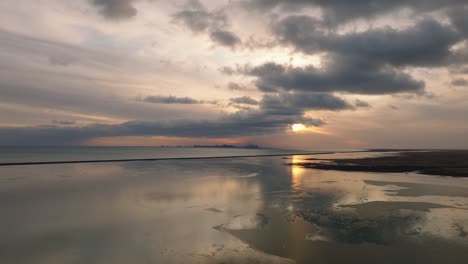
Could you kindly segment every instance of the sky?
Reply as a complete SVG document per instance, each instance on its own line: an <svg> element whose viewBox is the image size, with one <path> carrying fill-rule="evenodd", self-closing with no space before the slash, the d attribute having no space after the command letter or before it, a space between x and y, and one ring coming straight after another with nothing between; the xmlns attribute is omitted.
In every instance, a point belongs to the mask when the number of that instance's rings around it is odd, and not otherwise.
<svg viewBox="0 0 468 264"><path fill-rule="evenodd" d="M221 0L217 1L187 0L6 0L0 2L0 145L133 145L140 146L214 144L256 144L267 147L298 149L331 148L468 148L468 3L464 0L355 0Z"/></svg>

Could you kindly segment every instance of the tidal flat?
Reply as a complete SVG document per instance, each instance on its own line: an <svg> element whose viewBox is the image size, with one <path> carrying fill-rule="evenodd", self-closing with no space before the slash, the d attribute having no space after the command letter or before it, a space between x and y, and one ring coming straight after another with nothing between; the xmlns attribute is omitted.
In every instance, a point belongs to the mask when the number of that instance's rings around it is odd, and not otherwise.
<svg viewBox="0 0 468 264"><path fill-rule="evenodd" d="M306 164L347 160L390 158L396 153L374 152L198 160L183 160L6 166L0 168L0 263L285 263L466 263L468 256L468 178L433 175L410 171L398 172L352 171L316 168Z"/></svg>
<svg viewBox="0 0 468 264"><path fill-rule="evenodd" d="M422 150L420 151L387 151L385 156L380 152L376 155L367 156L341 157L334 155L318 155L323 158L310 158L306 161L294 164L300 166L325 170L355 171L372 172L419 172L423 174L437 175L459 177L468 177L468 150Z"/></svg>

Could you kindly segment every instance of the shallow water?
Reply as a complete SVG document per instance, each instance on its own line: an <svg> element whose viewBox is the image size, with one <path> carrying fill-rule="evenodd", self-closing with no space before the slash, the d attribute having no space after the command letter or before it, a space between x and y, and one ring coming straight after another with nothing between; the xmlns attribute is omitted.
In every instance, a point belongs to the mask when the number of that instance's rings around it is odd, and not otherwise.
<svg viewBox="0 0 468 264"><path fill-rule="evenodd" d="M5 163L20 163L43 162L83 161L141 159L156 159L179 158L214 157L239 156L273 155L282 154L307 153L324 153L336 151L337 150L289 150L256 148L243 148L199 147L125 147L121 147L111 146L107 147L93 146L62 146L44 147L40 146L34 147L5 147L0 146L0 164Z"/></svg>
<svg viewBox="0 0 468 264"><path fill-rule="evenodd" d="M322 171L286 165L314 156L294 156L289 159L278 157L142 162L127 162L0 167L0 263L295 263L338 263L358 261L366 263L465 263L468 256L468 179L413 174Z"/></svg>

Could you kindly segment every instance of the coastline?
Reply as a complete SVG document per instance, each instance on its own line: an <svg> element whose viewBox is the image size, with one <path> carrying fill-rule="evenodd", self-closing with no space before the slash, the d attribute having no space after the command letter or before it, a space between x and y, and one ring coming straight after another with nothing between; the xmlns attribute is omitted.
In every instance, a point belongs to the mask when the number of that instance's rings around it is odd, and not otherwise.
<svg viewBox="0 0 468 264"><path fill-rule="evenodd" d="M290 163L286 164L322 170L352 171L367 172L395 173L416 172L422 174L446 176L459 177L468 177L468 150L429 150L427 151L400 151L393 155L377 157L342 159L323 159L309 158L307 162Z"/></svg>

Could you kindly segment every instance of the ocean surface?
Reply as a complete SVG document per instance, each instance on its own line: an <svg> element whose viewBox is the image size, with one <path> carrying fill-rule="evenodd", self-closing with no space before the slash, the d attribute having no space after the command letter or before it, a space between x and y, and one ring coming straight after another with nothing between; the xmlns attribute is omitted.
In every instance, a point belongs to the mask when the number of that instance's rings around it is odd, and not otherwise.
<svg viewBox="0 0 468 264"><path fill-rule="evenodd" d="M327 171L305 168L295 165L309 158L354 157L389 154L374 152L346 153L215 159L138 161L94 163L0 166L0 263L110 263L114 264L127 263L468 263L468 179L425 175L414 173L375 173ZM30 152L24 150L2 150L1 162L100 159L117 159L186 156L232 156L236 153L280 153L272 150L211 149L187 149L167 148L159 152L150 147L142 152L120 151L85 147L68 154L64 149Z"/></svg>
<svg viewBox="0 0 468 264"><path fill-rule="evenodd" d="M49 162L76 161L111 160L144 159L192 158L203 157L249 156L286 154L299 153L321 153L333 151L345 151L343 150L292 150L270 149L227 148L191 147L104 147L82 146L67 146L65 147L0 147L0 164L5 163ZM354 150L345 150L349 152Z"/></svg>

